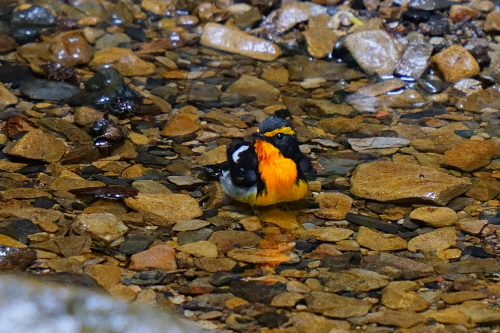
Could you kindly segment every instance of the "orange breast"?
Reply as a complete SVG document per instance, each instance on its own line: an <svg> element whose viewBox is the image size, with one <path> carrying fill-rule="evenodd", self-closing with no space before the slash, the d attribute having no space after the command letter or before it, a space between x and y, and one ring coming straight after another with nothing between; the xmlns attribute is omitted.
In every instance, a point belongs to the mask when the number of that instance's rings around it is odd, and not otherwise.
<svg viewBox="0 0 500 333"><path fill-rule="evenodd" d="M297 181L297 167L294 161L283 156L276 147L265 141L259 140L255 142L255 148L259 161L259 171L266 188L263 192L258 194L253 204L263 206L282 202L295 201L303 198L308 193L308 186L306 181L302 180Z"/></svg>

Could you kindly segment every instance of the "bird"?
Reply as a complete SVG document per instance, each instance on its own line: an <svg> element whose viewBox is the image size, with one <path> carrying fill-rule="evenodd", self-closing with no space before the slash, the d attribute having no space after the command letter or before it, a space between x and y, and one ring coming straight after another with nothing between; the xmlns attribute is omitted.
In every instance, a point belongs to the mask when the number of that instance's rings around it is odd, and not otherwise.
<svg viewBox="0 0 500 333"><path fill-rule="evenodd" d="M232 199L255 206L266 206L300 200L308 194L308 185L306 174L311 173L313 169L310 159L300 151L296 133L290 120L292 114L287 110L279 110L259 124L257 132L252 133L252 141L234 141L228 144L226 169L222 170L220 177L220 181L223 191Z"/></svg>

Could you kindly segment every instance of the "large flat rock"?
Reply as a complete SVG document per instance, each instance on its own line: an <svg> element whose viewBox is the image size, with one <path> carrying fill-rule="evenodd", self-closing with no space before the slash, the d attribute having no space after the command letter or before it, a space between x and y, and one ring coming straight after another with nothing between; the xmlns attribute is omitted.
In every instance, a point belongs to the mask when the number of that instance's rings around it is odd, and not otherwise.
<svg viewBox="0 0 500 333"><path fill-rule="evenodd" d="M389 162L390 161L379 161L360 165L354 170L351 182L352 187L350 192L359 197L383 202L392 201L423 202L430 202L439 205L444 205L453 198L465 192L472 187L470 180L463 179L452 176L432 168L410 164Z"/></svg>

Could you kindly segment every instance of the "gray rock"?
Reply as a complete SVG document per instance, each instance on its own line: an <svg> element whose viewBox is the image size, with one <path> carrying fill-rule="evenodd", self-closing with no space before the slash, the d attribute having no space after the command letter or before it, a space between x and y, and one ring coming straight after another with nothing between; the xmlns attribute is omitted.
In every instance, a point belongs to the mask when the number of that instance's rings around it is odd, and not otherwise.
<svg viewBox="0 0 500 333"><path fill-rule="evenodd" d="M387 75L393 73L397 65L401 55L402 48L398 41L393 38L386 32L382 30L368 30L350 34L345 39L345 45L360 67L369 74Z"/></svg>
<svg viewBox="0 0 500 333"><path fill-rule="evenodd" d="M352 139L348 139L349 144L350 144L352 149L356 151L360 151L370 149L396 148L401 147L407 146L410 142L409 140L403 138L385 137L371 137L373 138Z"/></svg>
<svg viewBox="0 0 500 333"><path fill-rule="evenodd" d="M20 86L20 91L24 94L33 99L45 100L50 101L55 101L64 100L74 95L80 91L79 88L67 83L51 81L39 79L34 79L36 80L31 80L24 83Z"/></svg>
<svg viewBox="0 0 500 333"><path fill-rule="evenodd" d="M416 45L409 45L405 50L401 58L400 62L396 68L395 73L402 76L408 76L416 79L420 78L429 65L430 63L430 58L433 49L432 45L428 44L418 44Z"/></svg>

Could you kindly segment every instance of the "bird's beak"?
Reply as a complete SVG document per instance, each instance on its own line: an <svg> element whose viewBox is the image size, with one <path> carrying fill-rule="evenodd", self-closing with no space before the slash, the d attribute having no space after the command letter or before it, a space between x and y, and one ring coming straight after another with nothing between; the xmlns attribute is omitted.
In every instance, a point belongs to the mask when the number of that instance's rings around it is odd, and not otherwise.
<svg viewBox="0 0 500 333"><path fill-rule="evenodd" d="M268 141L268 137L267 137L261 133L259 132L254 132L253 134L252 132L252 136L255 140Z"/></svg>

